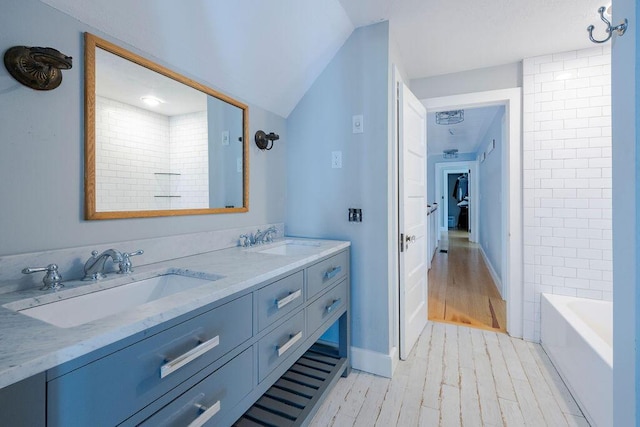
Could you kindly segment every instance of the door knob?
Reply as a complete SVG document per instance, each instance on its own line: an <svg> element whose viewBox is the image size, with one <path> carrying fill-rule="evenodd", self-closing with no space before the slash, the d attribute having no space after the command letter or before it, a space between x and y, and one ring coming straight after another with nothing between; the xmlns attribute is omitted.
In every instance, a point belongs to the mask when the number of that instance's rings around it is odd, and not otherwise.
<svg viewBox="0 0 640 427"><path fill-rule="evenodd" d="M414 235L410 235L412 236L407 235L406 238L406 242L409 243L414 243L416 239L416 236Z"/></svg>

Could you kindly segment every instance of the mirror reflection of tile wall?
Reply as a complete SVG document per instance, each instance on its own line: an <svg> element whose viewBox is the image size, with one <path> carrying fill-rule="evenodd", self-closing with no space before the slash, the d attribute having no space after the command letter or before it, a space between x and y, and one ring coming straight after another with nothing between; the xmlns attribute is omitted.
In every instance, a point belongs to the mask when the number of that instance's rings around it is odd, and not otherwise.
<svg viewBox="0 0 640 427"><path fill-rule="evenodd" d="M120 211L195 208L209 208L209 202L207 115L206 111L179 115L171 117L149 111L103 97L96 96L96 158L97 196L96 205L98 211Z"/></svg>

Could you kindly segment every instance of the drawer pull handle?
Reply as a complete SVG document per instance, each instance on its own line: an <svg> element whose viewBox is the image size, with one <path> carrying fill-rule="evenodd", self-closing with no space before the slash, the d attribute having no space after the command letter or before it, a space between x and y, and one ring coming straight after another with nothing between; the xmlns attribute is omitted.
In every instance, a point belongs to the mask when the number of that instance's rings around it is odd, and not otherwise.
<svg viewBox="0 0 640 427"><path fill-rule="evenodd" d="M208 408L204 405L198 404L196 406L202 413L194 420L187 427L200 427L204 425L208 421L220 411L221 407L221 402L219 399L217 402Z"/></svg>
<svg viewBox="0 0 640 427"><path fill-rule="evenodd" d="M284 344L281 346L276 346L277 350L278 356L279 357L292 347L294 344L302 338L302 330L294 335L290 335L290 339Z"/></svg>
<svg viewBox="0 0 640 427"><path fill-rule="evenodd" d="M161 366L160 373L160 377L163 378L174 372L209 351L213 349L219 345L219 335L211 339L200 344L191 350L173 360L168 362Z"/></svg>
<svg viewBox="0 0 640 427"><path fill-rule="evenodd" d="M289 295L285 297L275 301L278 309L282 308L296 299L302 295L302 289L299 289L294 292L290 293Z"/></svg>
<svg viewBox="0 0 640 427"><path fill-rule="evenodd" d="M335 267L325 273L326 274L324 276L326 280L334 278L337 274L341 272L342 268L341 266L337 266L339 267Z"/></svg>
<svg viewBox="0 0 640 427"><path fill-rule="evenodd" d="M328 313L330 313L335 309L341 305L341 298L337 298L339 299L334 300L332 304L326 307L327 314Z"/></svg>

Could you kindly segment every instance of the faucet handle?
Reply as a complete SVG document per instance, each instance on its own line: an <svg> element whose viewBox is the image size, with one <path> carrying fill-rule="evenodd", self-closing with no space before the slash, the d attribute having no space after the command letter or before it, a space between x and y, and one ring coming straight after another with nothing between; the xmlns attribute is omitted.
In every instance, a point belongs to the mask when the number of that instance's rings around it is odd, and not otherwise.
<svg viewBox="0 0 640 427"><path fill-rule="evenodd" d="M38 268L27 267L22 270L22 274L29 274L37 272L46 272L46 273L43 279L43 286L40 290L48 290L50 289L57 290L65 286L61 282L62 278L58 271L58 266L55 264L51 264L46 267L36 267Z"/></svg>
<svg viewBox="0 0 640 427"><path fill-rule="evenodd" d="M137 251L128 253L122 253L122 261L119 262L119 269L118 274L129 274L133 271L132 264L130 259L131 257L143 254L144 252L142 249Z"/></svg>

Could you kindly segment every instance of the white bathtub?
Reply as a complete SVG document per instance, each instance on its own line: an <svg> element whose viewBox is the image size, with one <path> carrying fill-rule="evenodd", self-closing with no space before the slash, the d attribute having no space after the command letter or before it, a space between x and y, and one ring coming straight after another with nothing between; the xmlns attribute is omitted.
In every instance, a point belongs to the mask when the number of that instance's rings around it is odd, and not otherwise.
<svg viewBox="0 0 640 427"><path fill-rule="evenodd" d="M606 427L613 425L613 350L612 346L613 336L613 319L611 302L547 294L542 294L541 303L541 344L570 390L591 426Z"/></svg>

